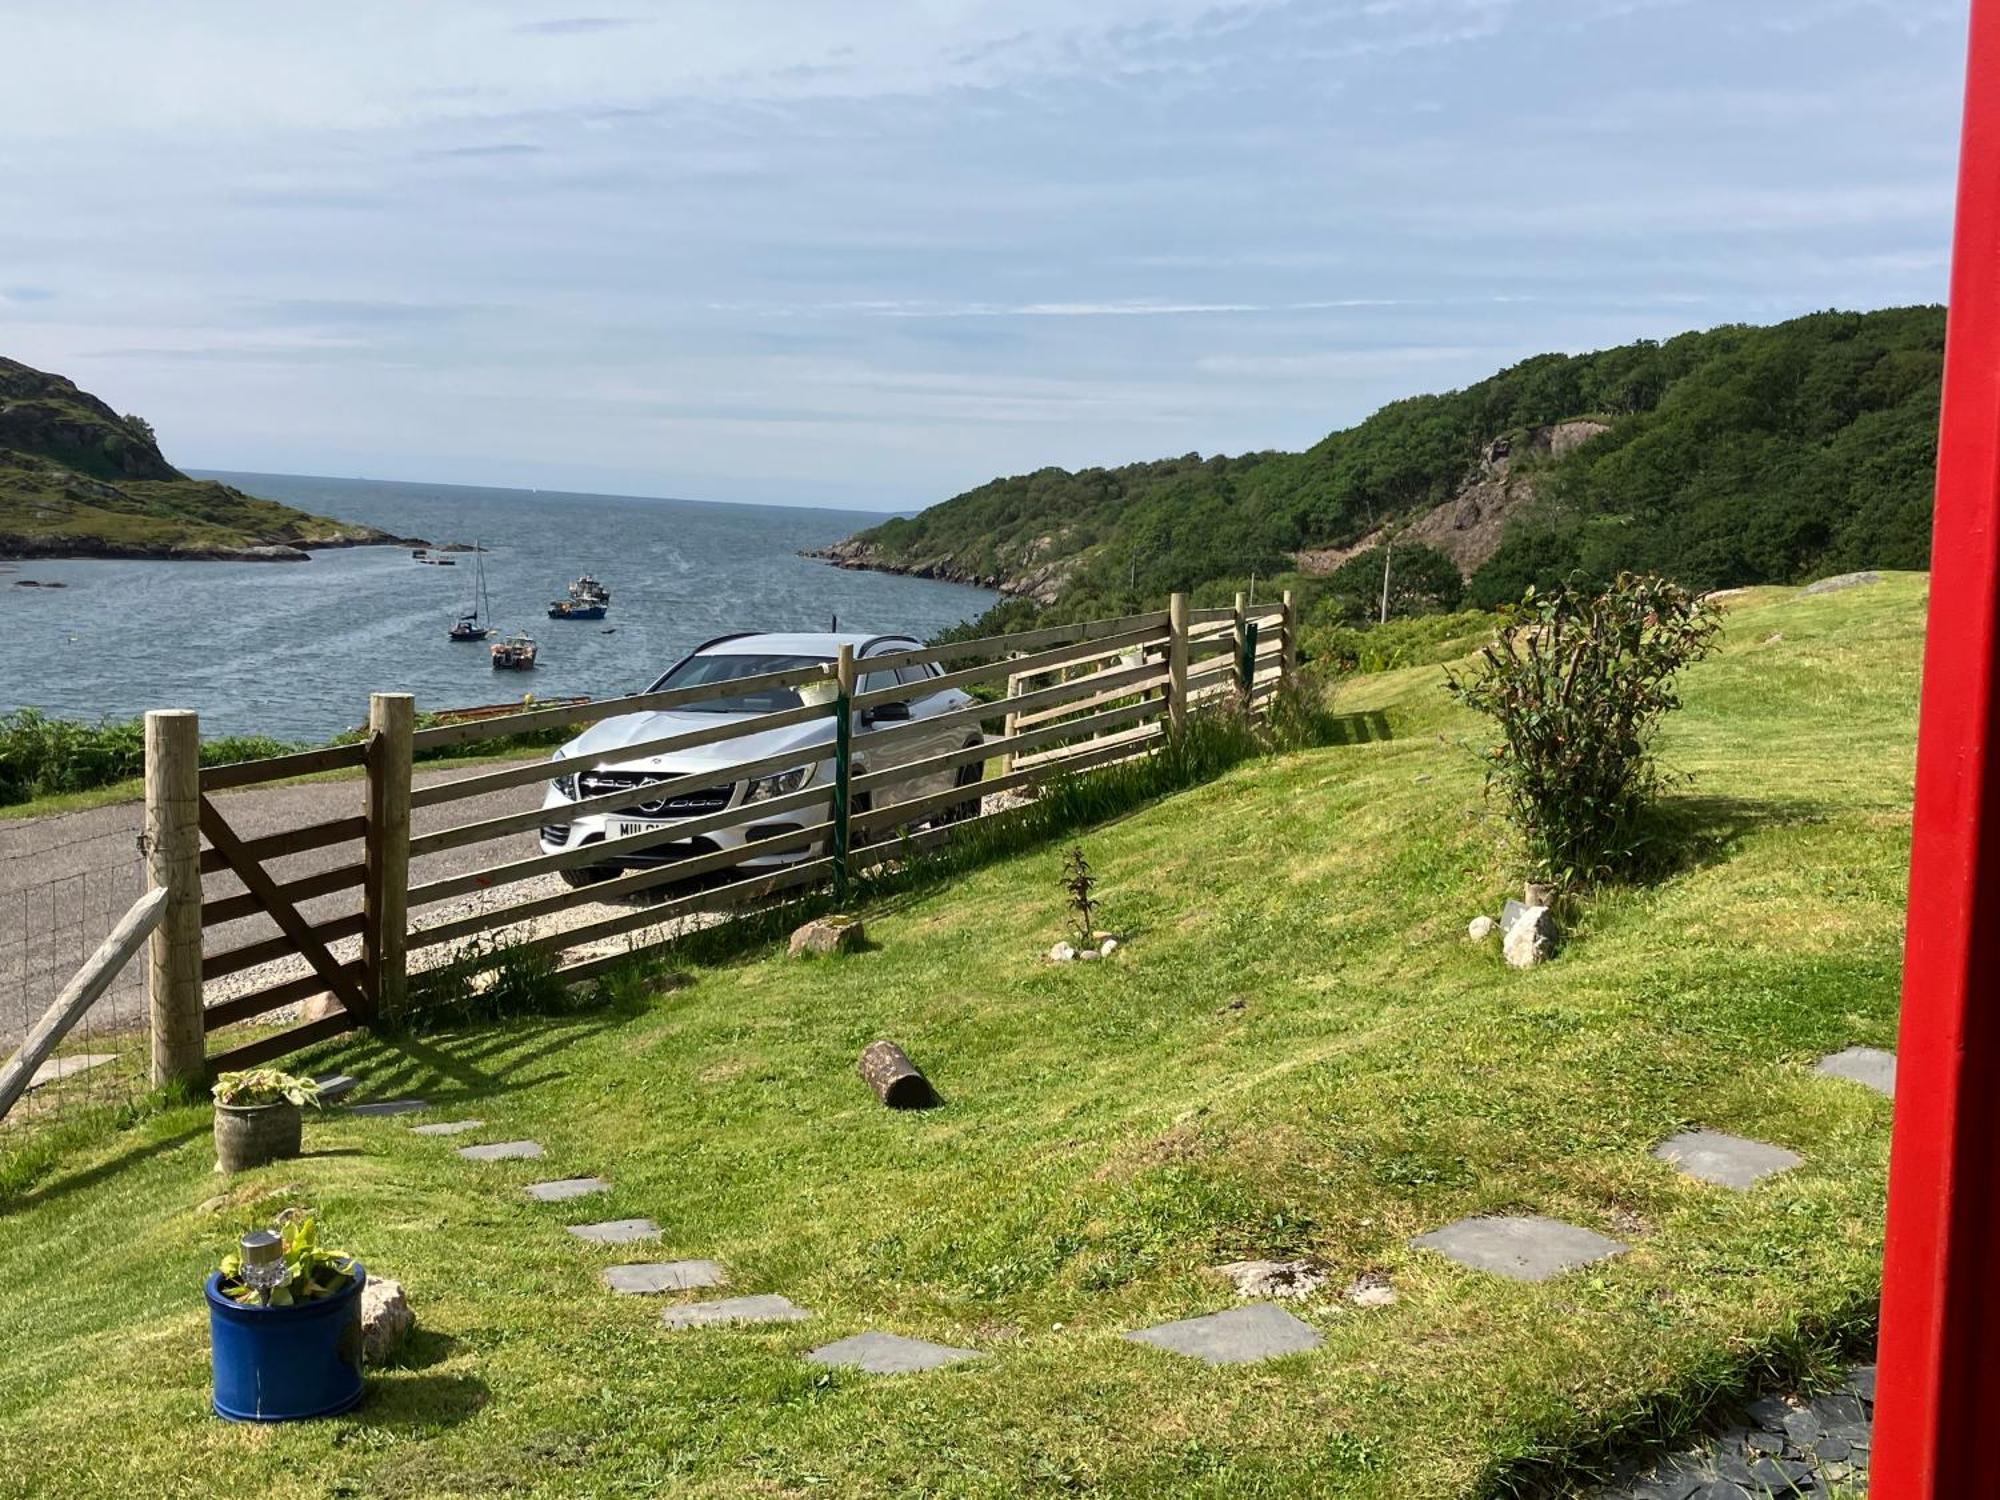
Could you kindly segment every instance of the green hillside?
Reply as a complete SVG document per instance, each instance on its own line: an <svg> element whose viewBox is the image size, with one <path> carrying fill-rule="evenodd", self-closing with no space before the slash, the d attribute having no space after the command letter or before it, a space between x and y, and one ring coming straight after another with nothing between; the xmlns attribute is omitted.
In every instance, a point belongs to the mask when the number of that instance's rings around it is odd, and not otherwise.
<svg viewBox="0 0 2000 1500"><path fill-rule="evenodd" d="M1520 973L1465 938L1465 921L1519 889L1480 792L1482 726L1447 701L1434 667L1352 682L1336 705L1369 726L1363 742L1259 761L1081 835L1123 951L1100 964L1049 965L1040 955L1061 934L1060 849L1033 850L867 914L872 951L803 965L772 955L714 966L636 1008L329 1049L312 1063L357 1074L368 1097L428 1099L423 1116L310 1118L306 1155L225 1183L214 1175L206 1111L182 1107L72 1152L0 1206L0 1472L24 1494L347 1496L1324 1496L1344 1500L1453 1500L1502 1494L1599 1447L1693 1425L1716 1393L1830 1370L1836 1343L1869 1336L1878 1288L1890 1102L1810 1066L1841 1047L1894 1045L1924 580L1909 576L1813 597L1772 589L1733 600L1721 650L1691 673L1663 758L1697 779L1672 797L1686 861L1656 886L1597 897L1552 963ZM261 1431L211 1418L200 1276L235 1233L294 1199L318 1203L335 1240L408 1288L422 1332L353 1415ZM1128 1331L1233 1305L1209 1267L1243 1257L1306 1258L1326 1270L1325 1289L1289 1306L1325 1343L1267 1364L1214 1368L1126 1341ZM1629 1253L1536 1285L1465 1271L1408 1241L1463 1214L1544 1213L1622 1240ZM783 1294L814 1315L797 1324L663 1331L658 1299L613 1297L598 1281L607 1263L697 1257L725 1263L734 1295ZM1694 1124L1753 1136L1799 1152L1804 1164L1740 1194L1688 1180L1649 1153ZM870 1328L935 1340L983 1356L949 1369L879 1378L807 1364L804 1352ZM883 1035L904 1045L943 1091L942 1109L891 1114L854 1077L858 1049ZM661 1226L657 1244L582 1245L564 1226L636 1215ZM584 1174L608 1178L609 1192L563 1205L530 1201L525 1183ZM525 1137L545 1146L544 1160L478 1166L452 1147ZM439 1140L407 1127L471 1117L482 1130ZM1348 1289L1387 1281L1393 1305L1359 1306Z"/></svg>
<svg viewBox="0 0 2000 1500"><path fill-rule="evenodd" d="M0 357L0 556L158 556L191 557L303 556L298 549L392 541L386 533L317 516L210 481L191 479L164 460L149 425L139 418L122 415L62 377Z"/></svg>
<svg viewBox="0 0 2000 1500"><path fill-rule="evenodd" d="M1855 568L1925 566L1945 315L1938 306L1860 313L1824 312L1767 328L1733 325L1581 355L1539 355L1460 391L1401 400L1302 452L1179 458L1075 473L1053 468L994 481L905 519L890 520L833 549L838 561L989 582L1074 612L1108 612L1213 580L1290 571L1301 552L1355 549L1393 520L1418 521L1417 534L1456 549L1475 603L1490 604L1575 573L1600 580L1625 567L1662 571L1700 588L1792 581ZM1454 507L1485 501L1490 535L1454 536ZM1490 456L1496 438L1511 442L1510 472L1498 480ZM1548 440L1566 422L1589 437L1570 446Z"/></svg>

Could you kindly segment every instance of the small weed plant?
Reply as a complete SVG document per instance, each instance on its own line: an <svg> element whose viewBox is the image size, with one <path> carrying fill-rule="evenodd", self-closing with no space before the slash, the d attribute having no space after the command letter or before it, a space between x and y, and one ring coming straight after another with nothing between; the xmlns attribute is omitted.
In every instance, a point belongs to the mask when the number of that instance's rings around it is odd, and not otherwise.
<svg viewBox="0 0 2000 1500"><path fill-rule="evenodd" d="M1092 899L1096 881L1080 845L1073 845L1065 855L1062 885L1067 894L1069 907L1078 937L1079 946L1087 948L1095 944L1095 915L1097 903Z"/></svg>
<svg viewBox="0 0 2000 1500"><path fill-rule="evenodd" d="M1511 620L1465 673L1446 674L1450 695L1495 721L1502 739L1487 751L1489 795L1497 789L1529 855L1531 877L1565 887L1635 874L1647 850L1644 814L1667 779L1651 755L1650 740L1662 717L1680 706L1674 679L1683 668L1709 654L1720 623L1713 608L1679 585L1659 577L1625 574L1600 592L1529 590Z"/></svg>

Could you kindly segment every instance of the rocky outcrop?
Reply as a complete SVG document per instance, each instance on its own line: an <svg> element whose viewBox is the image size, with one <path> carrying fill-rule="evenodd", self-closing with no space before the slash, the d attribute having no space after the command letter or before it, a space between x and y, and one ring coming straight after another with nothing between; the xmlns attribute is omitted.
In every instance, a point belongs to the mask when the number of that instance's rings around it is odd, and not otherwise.
<svg viewBox="0 0 2000 1500"><path fill-rule="evenodd" d="M1493 439L1482 451L1480 463L1453 498L1425 512L1397 533L1398 540L1423 543L1449 556L1467 578L1497 550L1507 523L1536 499L1538 464L1521 464L1524 459L1559 461L1588 441L1610 430L1608 424L1586 418L1534 427L1520 435ZM1384 530L1379 528L1348 547L1310 550L1296 555L1304 572L1329 573L1348 559L1379 544Z"/></svg>
<svg viewBox="0 0 2000 1500"><path fill-rule="evenodd" d="M388 544L425 545L369 527L350 525L246 494L218 481L192 479L166 462L146 421L123 415L61 376L0 358L0 556L23 558L77 557L296 562L318 548Z"/></svg>
<svg viewBox="0 0 2000 1500"><path fill-rule="evenodd" d="M1046 557L1056 539L1043 535L1025 550L1019 568L1002 572L972 569L946 553L931 558L905 559L887 557L875 543L853 537L821 548L804 550L801 555L826 561L845 569L877 571L972 585L1031 599L1043 605L1054 603L1081 560L1076 557Z"/></svg>

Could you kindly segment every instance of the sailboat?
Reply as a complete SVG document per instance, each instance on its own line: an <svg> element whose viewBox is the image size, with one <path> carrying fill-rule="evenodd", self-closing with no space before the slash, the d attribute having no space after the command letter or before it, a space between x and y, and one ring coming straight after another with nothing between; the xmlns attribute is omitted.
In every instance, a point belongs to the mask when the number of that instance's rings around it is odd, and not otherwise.
<svg viewBox="0 0 2000 1500"><path fill-rule="evenodd" d="M470 609L462 612L449 631L449 638L455 642L475 642L484 640L493 633L483 571L483 546L475 541L474 548L475 572Z"/></svg>

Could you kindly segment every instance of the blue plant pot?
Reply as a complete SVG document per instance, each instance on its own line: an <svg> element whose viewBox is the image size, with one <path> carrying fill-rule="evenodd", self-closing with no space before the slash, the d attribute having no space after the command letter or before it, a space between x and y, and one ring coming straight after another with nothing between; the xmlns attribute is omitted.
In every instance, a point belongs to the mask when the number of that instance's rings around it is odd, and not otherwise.
<svg viewBox="0 0 2000 1500"><path fill-rule="evenodd" d="M341 1413L354 1406L363 1395L361 1293L366 1280L365 1268L355 1260L348 1287L330 1297L288 1306L239 1304L220 1292L221 1274L211 1272L205 1287L210 1316L213 1365L213 1409L229 1420L268 1422L309 1419Z"/></svg>

